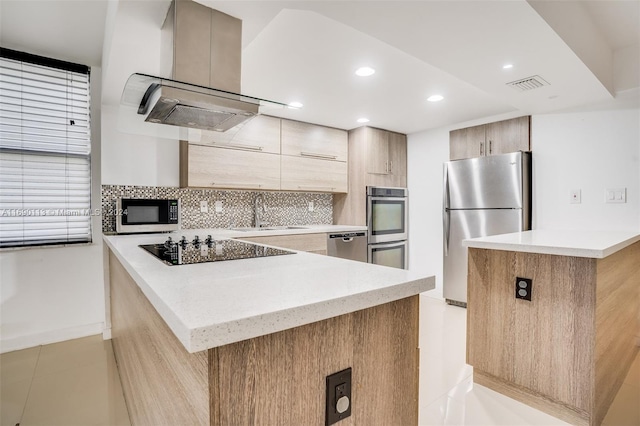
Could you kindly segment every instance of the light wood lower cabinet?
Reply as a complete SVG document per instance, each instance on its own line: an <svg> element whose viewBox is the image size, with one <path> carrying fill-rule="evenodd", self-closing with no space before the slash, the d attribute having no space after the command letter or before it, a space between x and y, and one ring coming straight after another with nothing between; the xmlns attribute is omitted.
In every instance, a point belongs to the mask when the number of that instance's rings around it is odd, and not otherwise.
<svg viewBox="0 0 640 426"><path fill-rule="evenodd" d="M347 192L348 172L348 167L346 162L322 160L318 159L289 156L282 155L281 160L282 173L281 176L281 189L294 191L323 192L343 193Z"/></svg>
<svg viewBox="0 0 640 426"><path fill-rule="evenodd" d="M415 296L313 323L192 354L187 352L114 255L109 253L112 326L114 352L132 425L320 425L325 423L325 392L327 375L352 367L352 397L351 416L341 421L339 426L370 425L418 425L419 331L419 297Z"/></svg>
<svg viewBox="0 0 640 426"><path fill-rule="evenodd" d="M467 324L467 363L474 367L474 381L576 425L600 425L608 410L639 350L636 341L640 308L640 270L637 265L640 254L640 241L603 259L599 259L469 248ZM531 302L515 298L516 277L532 278Z"/></svg>
<svg viewBox="0 0 640 426"><path fill-rule="evenodd" d="M235 189L239 188L265 190L280 190L280 156L276 154L264 153L191 144L185 141L181 141L180 152L180 183L182 187L224 188Z"/></svg>
<svg viewBox="0 0 640 426"><path fill-rule="evenodd" d="M324 233L316 233L314 234L302 234L275 236L253 237L241 238L243 237L237 237L237 239L254 242L261 244L276 246L283 248L309 252L326 255L327 253L327 235Z"/></svg>

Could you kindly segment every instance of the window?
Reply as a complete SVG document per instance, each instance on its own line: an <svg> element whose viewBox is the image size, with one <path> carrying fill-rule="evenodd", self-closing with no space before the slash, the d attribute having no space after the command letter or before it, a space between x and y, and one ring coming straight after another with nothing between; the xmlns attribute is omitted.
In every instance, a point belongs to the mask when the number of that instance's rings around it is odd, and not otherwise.
<svg viewBox="0 0 640 426"><path fill-rule="evenodd" d="M64 62L0 48L0 247L8 247L87 242L91 242L91 205L89 83L89 67Z"/></svg>

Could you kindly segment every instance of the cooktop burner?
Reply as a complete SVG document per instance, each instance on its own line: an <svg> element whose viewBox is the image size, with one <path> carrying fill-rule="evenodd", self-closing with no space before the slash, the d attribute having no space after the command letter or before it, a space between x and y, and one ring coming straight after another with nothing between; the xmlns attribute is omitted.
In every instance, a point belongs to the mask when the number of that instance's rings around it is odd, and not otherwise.
<svg viewBox="0 0 640 426"><path fill-rule="evenodd" d="M140 245L140 247L147 251L168 265L182 265L199 263L273 256L295 254L295 252L273 248L231 239L221 240L215 241L209 236L203 241L196 236L193 241L189 241L183 236L180 241L175 242L169 237L167 241L161 244Z"/></svg>

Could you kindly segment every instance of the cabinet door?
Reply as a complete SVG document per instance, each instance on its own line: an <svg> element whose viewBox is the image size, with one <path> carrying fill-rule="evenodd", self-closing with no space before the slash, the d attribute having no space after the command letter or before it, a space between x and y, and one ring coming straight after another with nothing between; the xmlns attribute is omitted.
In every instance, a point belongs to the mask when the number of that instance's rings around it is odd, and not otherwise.
<svg viewBox="0 0 640 426"><path fill-rule="evenodd" d="M347 162L348 144L347 132L343 130L283 119L282 122L282 155L298 156Z"/></svg>
<svg viewBox="0 0 640 426"><path fill-rule="evenodd" d="M389 186L398 187L406 187L407 183L407 144L406 135L390 132L389 137L389 167L391 179L390 178Z"/></svg>
<svg viewBox="0 0 640 426"><path fill-rule="evenodd" d="M261 244L270 245L286 249L290 249L326 255L327 253L327 237L326 233L314 233L312 234L299 234L274 236L252 237L245 238L241 237L236 237L240 240L255 242Z"/></svg>
<svg viewBox="0 0 640 426"><path fill-rule="evenodd" d="M280 154L280 119L268 116L258 115L251 119L240 124L232 128L225 132L200 132L198 141L198 129L190 133L190 141L205 145L209 145L260 152ZM194 133L194 138L191 137L191 133Z"/></svg>
<svg viewBox="0 0 640 426"><path fill-rule="evenodd" d="M485 155L485 126L481 125L462 129L454 130L450 132L450 160L454 160L479 157Z"/></svg>
<svg viewBox="0 0 640 426"><path fill-rule="evenodd" d="M281 156L282 163L281 184L281 190L325 192L332 192L343 193L347 192L348 175L347 174L347 163L338 161L333 161L311 158L288 156Z"/></svg>
<svg viewBox="0 0 640 426"><path fill-rule="evenodd" d="M486 137L487 155L494 155L522 151L530 151L530 115L513 119L492 123L486 125Z"/></svg>
<svg viewBox="0 0 640 426"><path fill-rule="evenodd" d="M389 174L389 132L387 131L369 128L366 128L366 171L370 174Z"/></svg>
<svg viewBox="0 0 640 426"><path fill-rule="evenodd" d="M189 144L182 143L181 150L188 150L187 154L181 153L181 184L191 187L199 187L218 188L276 190L280 189L280 156L275 154L255 152ZM184 164L185 158L188 163Z"/></svg>

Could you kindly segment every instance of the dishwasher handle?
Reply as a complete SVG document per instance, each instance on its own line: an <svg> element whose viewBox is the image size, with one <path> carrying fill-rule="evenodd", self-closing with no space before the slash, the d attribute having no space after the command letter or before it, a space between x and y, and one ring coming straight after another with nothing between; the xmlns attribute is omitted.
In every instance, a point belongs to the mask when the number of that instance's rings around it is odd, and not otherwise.
<svg viewBox="0 0 640 426"><path fill-rule="evenodd" d="M338 238L345 242L349 242L353 241L355 237L364 237L366 236L366 232L362 231L364 232L359 232L339 233L335 233L329 234L329 239L334 239Z"/></svg>

